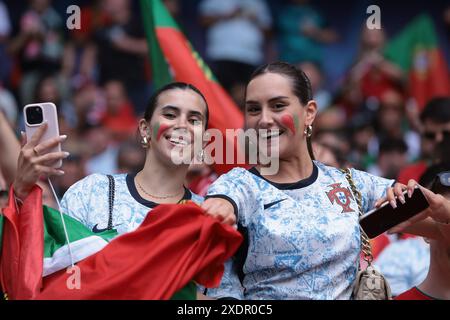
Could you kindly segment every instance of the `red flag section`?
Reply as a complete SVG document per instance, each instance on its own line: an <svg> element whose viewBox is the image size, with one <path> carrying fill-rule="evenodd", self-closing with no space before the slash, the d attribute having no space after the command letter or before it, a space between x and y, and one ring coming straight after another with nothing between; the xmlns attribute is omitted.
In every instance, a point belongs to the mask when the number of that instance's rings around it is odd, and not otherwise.
<svg viewBox="0 0 450 320"><path fill-rule="evenodd" d="M1 281L3 290L13 299L169 299L192 280L206 287L214 287L219 285L224 271L223 263L234 254L242 241L242 236L232 227L221 224L218 220L206 215L200 207L193 203L159 205L149 213L139 228L134 231L118 237L113 240L102 250L78 263L79 272L68 273L64 270L44 278L41 291L43 260L43 219L40 187L36 187L24 202L19 214L15 209L13 196L10 200L9 207L5 209L5 219L3 238L3 248L1 258Z"/></svg>
<svg viewBox="0 0 450 320"><path fill-rule="evenodd" d="M42 284L43 256L44 246L43 241L44 235L42 204L42 190L36 185L24 202L19 213L16 209L15 201L13 195L13 190L11 187L8 207L3 209L4 222L3 231L3 237L0 260L0 279L3 289L8 295L9 299L34 299L39 292Z"/></svg>

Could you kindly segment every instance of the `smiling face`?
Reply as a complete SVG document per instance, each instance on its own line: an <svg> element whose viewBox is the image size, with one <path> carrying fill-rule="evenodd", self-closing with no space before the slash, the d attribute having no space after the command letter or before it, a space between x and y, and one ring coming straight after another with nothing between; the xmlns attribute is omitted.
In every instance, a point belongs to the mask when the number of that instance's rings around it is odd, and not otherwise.
<svg viewBox="0 0 450 320"><path fill-rule="evenodd" d="M182 89L177 88L164 91L158 97L154 112L149 122L144 119L140 120L140 130L141 136L147 136L149 143L149 152L154 152L155 156L164 162L172 162L174 154L182 153L186 154L186 150L190 150L189 154L191 159L194 155L194 139L201 139L205 129L206 115L207 106L202 97L197 93L190 89Z"/></svg>
<svg viewBox="0 0 450 320"><path fill-rule="evenodd" d="M298 97L294 93L292 87L292 80L286 76L276 73L268 72L260 75L251 80L247 87L245 111L246 127L258 130L265 129L269 132L267 134L259 134L258 139L264 139L269 147L274 144L278 145L280 158L285 159L300 152L307 152L306 136L304 132L306 127L313 123L317 110L315 102L311 101L303 106Z"/></svg>

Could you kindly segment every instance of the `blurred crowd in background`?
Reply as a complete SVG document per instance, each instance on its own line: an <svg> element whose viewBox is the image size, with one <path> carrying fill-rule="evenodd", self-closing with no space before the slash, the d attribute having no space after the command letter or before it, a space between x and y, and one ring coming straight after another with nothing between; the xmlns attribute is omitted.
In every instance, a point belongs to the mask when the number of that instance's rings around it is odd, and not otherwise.
<svg viewBox="0 0 450 320"><path fill-rule="evenodd" d="M360 5L359 15L353 18L350 13L358 1L325 5L324 1L290 0L281 1L247 0L165 0L165 4L195 48L212 69L216 77L239 106L243 106L245 85L253 70L265 61L282 60L298 65L310 78L320 113L314 124L313 139L317 158L330 165L342 167L351 166L388 178L409 177L418 178L435 159L444 155L436 155L437 146L450 138L450 96L429 100L426 106L419 105L408 95L406 74L397 66L384 58L383 49L389 38L387 30L402 27L393 17L406 16L413 17L421 12L413 4L389 13L380 2L383 28L371 30L365 27L366 7ZM71 1L30 0L26 1L0 1L0 109L18 136L23 127L22 108L28 103L50 101L56 104L59 114L60 131L69 137L63 148L72 154L62 165L66 175L53 179L58 195L62 196L69 186L90 173L136 172L143 166L144 154L137 136L137 123L153 90L150 61L138 1L124 0ZM448 46L450 38L450 8L445 1L428 2L440 41L448 61ZM66 26L66 9L71 3L81 7L81 29L69 30ZM352 38L349 43L349 30L332 21L353 21ZM339 18L329 11L340 4ZM345 55L329 55L342 49ZM3 180L0 189L7 190Z"/></svg>

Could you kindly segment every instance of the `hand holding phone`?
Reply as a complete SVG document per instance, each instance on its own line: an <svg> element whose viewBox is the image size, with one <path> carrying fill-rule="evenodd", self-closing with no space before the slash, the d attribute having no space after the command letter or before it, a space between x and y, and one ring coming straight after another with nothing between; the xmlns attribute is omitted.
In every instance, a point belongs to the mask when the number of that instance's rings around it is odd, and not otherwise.
<svg viewBox="0 0 450 320"><path fill-rule="evenodd" d="M406 189L403 194L406 202L404 204L397 200L396 202L397 208L395 209L387 202L380 207L372 210L366 213L359 218L360 225L361 227L370 239L374 238L395 226L411 218L429 207L429 204L420 188L416 186L410 198L406 197Z"/></svg>
<svg viewBox="0 0 450 320"><path fill-rule="evenodd" d="M45 123L47 124L47 128L43 135L37 142L37 144L54 139L59 137L59 127L56 106L52 103L46 102L48 103L39 103L26 105L24 108L25 132L26 130L27 141L30 141L32 137L41 126ZM48 150L44 150L48 153L53 152L61 152L61 144L59 143ZM62 166L62 160L59 159L50 164L53 168L58 168ZM34 152L38 155L37 149L35 147Z"/></svg>
<svg viewBox="0 0 450 320"><path fill-rule="evenodd" d="M62 159L67 157L70 153L61 151L61 142L65 140L67 136L60 136L57 122L56 107L51 103L41 103L37 104L27 105L24 109L25 124L27 139L26 144L24 140L23 142L17 165L17 173L13 183L14 193L16 197L24 200L41 176L61 175L65 173L59 169L62 163Z"/></svg>

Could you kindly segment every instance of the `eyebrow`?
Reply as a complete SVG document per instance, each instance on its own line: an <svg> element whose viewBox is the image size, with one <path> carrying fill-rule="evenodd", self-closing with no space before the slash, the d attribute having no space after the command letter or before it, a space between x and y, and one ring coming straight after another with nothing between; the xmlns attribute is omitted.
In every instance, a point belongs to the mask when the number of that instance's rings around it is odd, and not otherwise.
<svg viewBox="0 0 450 320"><path fill-rule="evenodd" d="M162 111L171 111L180 112L180 108L176 106L171 105L167 105L163 107L162 106ZM189 110L188 113L189 115L193 115L201 117L203 119L204 119L204 115L201 112L193 110Z"/></svg>
<svg viewBox="0 0 450 320"><path fill-rule="evenodd" d="M180 108L172 105L167 105L163 107L162 108L161 110L163 111L168 110L176 111L180 111Z"/></svg>
<svg viewBox="0 0 450 320"><path fill-rule="evenodd" d="M267 101L272 102L277 100L288 99L290 98L286 96L277 96L272 98L271 98ZM250 100L246 101L246 104L256 104L260 103L257 101Z"/></svg>

